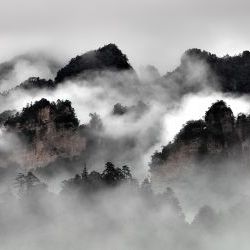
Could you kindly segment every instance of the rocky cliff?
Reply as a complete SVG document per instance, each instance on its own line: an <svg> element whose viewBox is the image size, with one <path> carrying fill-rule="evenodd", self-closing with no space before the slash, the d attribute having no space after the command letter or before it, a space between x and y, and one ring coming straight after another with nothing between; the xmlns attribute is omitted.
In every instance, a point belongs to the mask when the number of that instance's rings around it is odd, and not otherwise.
<svg viewBox="0 0 250 250"><path fill-rule="evenodd" d="M28 169L44 166L60 158L72 158L81 154L86 148L86 138L80 133L79 122L76 117L73 109L69 101L61 101L59 100L55 103L51 103L45 99L41 99L41 100L23 109L21 113L17 113L16 115L9 118L4 124L7 130L17 135L22 142L22 147L16 152L12 156L20 165Z"/></svg>
<svg viewBox="0 0 250 250"><path fill-rule="evenodd" d="M177 135L173 141L163 148L161 152L157 152L152 156L152 160L150 166L150 170L152 175L152 179L156 182L160 182L175 178L182 172L195 167L199 170L199 168L216 169L225 161L237 162L237 167L247 167L249 159L250 147L250 117L242 114L235 118L231 109L226 104L224 101L215 102L206 113L204 120L193 121L189 121Z"/></svg>

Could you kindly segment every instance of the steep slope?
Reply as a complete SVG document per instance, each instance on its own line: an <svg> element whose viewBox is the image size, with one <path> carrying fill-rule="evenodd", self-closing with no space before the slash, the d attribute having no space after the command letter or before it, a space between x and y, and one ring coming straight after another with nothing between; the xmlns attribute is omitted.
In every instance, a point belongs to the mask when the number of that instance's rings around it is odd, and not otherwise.
<svg viewBox="0 0 250 250"><path fill-rule="evenodd" d="M5 92L1 93L2 96L6 96L16 91L17 90L33 90L50 89L54 89L56 86L54 82L50 79L49 80L38 78L40 77L30 77L25 81L13 88L8 90L9 91L3 91Z"/></svg>
<svg viewBox="0 0 250 250"><path fill-rule="evenodd" d="M119 48L114 44L109 44L97 50L91 51L72 59L65 67L58 71L57 75L54 82L58 83L62 82L67 79L78 76L89 71L112 70L110 71L131 70L132 68L125 54L123 54Z"/></svg>
<svg viewBox="0 0 250 250"><path fill-rule="evenodd" d="M243 53L236 56L230 56L218 57L214 54L198 49L191 49L186 51L182 57L180 66L173 71L164 76L168 81L173 81L183 87L183 92L198 90L204 83L211 87L216 88L224 92L245 93L250 93L250 51L244 51Z"/></svg>
<svg viewBox="0 0 250 250"><path fill-rule="evenodd" d="M86 73L94 72L103 70L116 71L133 70L132 66L129 63L126 55L114 44L110 44L96 50L87 52L84 54L71 59L69 63L58 71L54 81L32 76L20 84L15 86L16 87L11 86L1 93L2 96L5 96L17 90L26 90L54 89L57 85L65 80L79 77L84 75L86 77ZM8 80L15 68L15 64L11 62L0 64L0 80ZM20 61L22 58L20 56ZM38 57L37 61L39 61ZM41 60L44 58L39 59Z"/></svg>
<svg viewBox="0 0 250 250"><path fill-rule="evenodd" d="M226 161L237 162L239 169L241 165L247 167L246 163L248 162L250 150L250 116L243 115L239 115L237 119L234 118L232 110L226 105L224 101L218 101L212 105L205 115L205 120L189 121L177 135L173 141L163 148L161 152L157 152L152 156L152 160L150 165L152 177L157 183L165 180L168 178L176 177L186 169L196 166L199 168L216 169L222 162Z"/></svg>
<svg viewBox="0 0 250 250"><path fill-rule="evenodd" d="M17 160L19 164L26 168L34 168L44 166L52 162L61 157L71 158L75 156L79 156L86 148L86 139L80 134L79 127L79 122L75 115L74 109L71 107L71 103L68 101L62 101L58 100L57 103L51 103L45 99L36 102L32 105L28 106L14 116L9 118L4 124L8 132L11 132L17 135L19 139L23 142L22 147L13 156Z"/></svg>

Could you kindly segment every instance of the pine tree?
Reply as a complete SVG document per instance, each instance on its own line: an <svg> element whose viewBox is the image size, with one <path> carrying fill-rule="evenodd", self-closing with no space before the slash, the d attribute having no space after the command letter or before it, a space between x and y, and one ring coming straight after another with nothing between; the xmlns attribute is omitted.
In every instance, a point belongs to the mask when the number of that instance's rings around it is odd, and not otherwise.
<svg viewBox="0 0 250 250"><path fill-rule="evenodd" d="M88 177L88 173L86 163L84 163L84 167L83 171L81 175L82 180L86 180Z"/></svg>

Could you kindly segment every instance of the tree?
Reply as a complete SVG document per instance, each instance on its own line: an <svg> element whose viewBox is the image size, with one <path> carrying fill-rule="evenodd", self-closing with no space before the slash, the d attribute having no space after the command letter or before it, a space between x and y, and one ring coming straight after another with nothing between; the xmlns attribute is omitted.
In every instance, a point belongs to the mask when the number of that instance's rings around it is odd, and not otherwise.
<svg viewBox="0 0 250 250"><path fill-rule="evenodd" d="M85 162L83 171L81 175L82 180L86 180L88 177L88 173L86 165L86 164Z"/></svg>
<svg viewBox="0 0 250 250"><path fill-rule="evenodd" d="M125 114L126 112L127 114L128 109L127 107L122 105L123 104L117 103L116 103L113 108L113 114L116 115L120 115L120 116Z"/></svg>
<svg viewBox="0 0 250 250"><path fill-rule="evenodd" d="M105 166L105 170L103 171L102 176L103 180L109 185L114 185L118 184L123 180L125 180L125 176L123 170L119 168L116 168L114 164L111 162L107 162ZM124 169L128 175L127 171L128 172L130 172L130 171L126 166Z"/></svg>
<svg viewBox="0 0 250 250"><path fill-rule="evenodd" d="M107 162L105 166L105 169L102 174L102 178L104 179L107 184L114 184L116 182L117 178L117 174L114 164L111 162Z"/></svg>
<svg viewBox="0 0 250 250"><path fill-rule="evenodd" d="M174 212L177 212L177 214L182 216L183 215L181 205L180 207L180 203L173 190L169 187L168 186L166 190L163 194L163 198L162 196L164 202L166 201L167 203Z"/></svg>
<svg viewBox="0 0 250 250"><path fill-rule="evenodd" d="M19 194L22 195L26 190L26 178L24 174L22 173L18 173L18 174L15 180L15 185L18 190Z"/></svg>
<svg viewBox="0 0 250 250"><path fill-rule="evenodd" d="M122 172L124 176L124 179L132 179L132 175L130 169L127 165L123 165L125 166L122 166Z"/></svg>
<svg viewBox="0 0 250 250"><path fill-rule="evenodd" d="M90 128L97 131L101 131L103 128L103 124L99 115L95 113L90 113L89 115L91 118L89 125Z"/></svg>
<svg viewBox="0 0 250 250"><path fill-rule="evenodd" d="M30 171L29 171L26 176L27 189L29 189L36 185L41 183L39 179Z"/></svg>

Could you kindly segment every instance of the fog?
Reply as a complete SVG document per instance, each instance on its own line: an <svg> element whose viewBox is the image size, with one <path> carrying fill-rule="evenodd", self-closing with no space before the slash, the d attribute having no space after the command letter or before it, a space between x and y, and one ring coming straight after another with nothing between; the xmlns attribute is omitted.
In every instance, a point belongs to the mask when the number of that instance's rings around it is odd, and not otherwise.
<svg viewBox="0 0 250 250"><path fill-rule="evenodd" d="M94 170L102 173L106 162L111 161L117 166L129 165L133 175L141 185L121 184L91 192L78 194L77 189L69 188L70 192L65 194L61 175L59 179L60 188L51 188L58 180L46 183L46 179L41 178L41 182L48 184L49 193L43 189L33 190L33 184L23 193L17 188L15 178L18 172L26 173L24 169L14 168L12 174L3 184L5 188L1 195L0 221L1 229L1 249L6 250L24 249L28 250L53 249L109 249L181 249L185 250L204 249L233 249L240 245L242 250L248 249L248 235L250 214L248 213L249 201L249 169L241 168L240 159L229 162L225 161L215 170L193 167L182 172L178 179L171 181L166 180L163 190L153 190L145 194L144 186L142 182L145 177L150 177L149 164L152 154L171 141L187 121L201 119L213 102L223 99L232 109L236 117L240 113L249 113L249 96L220 93L219 88L212 88L207 81L207 74L211 73L209 67L203 62L190 62L187 72L187 81L185 86L181 86L172 79L161 78L152 68L147 67L139 73L135 72L99 72L82 79L68 80L51 90L39 89L28 90L14 89L25 77L36 75L46 78L54 78L56 65L44 61L30 64L22 61L20 65L18 61L7 75L8 83L2 81L0 87L11 89L8 94L0 97L0 111L13 110L21 111L27 104L45 98L51 101L70 99L81 124L88 124L90 120L89 113L98 113L104 127L99 132L105 140L111 142L102 151L94 152L88 167L89 173ZM1 129L1 154L15 152L25 142ZM116 103L126 106L127 112L121 115L115 115L113 110ZM174 190L174 197L163 194L168 185ZM74 177L65 172L64 179ZM52 62L59 62L55 58ZM196 82L203 82L199 86Z"/></svg>
<svg viewBox="0 0 250 250"><path fill-rule="evenodd" d="M176 205L176 199L172 196L154 196L150 193L144 193L136 188L128 185L123 185L118 187L87 195L83 194L77 196L77 190L73 189L71 193L58 195L34 190L22 195L19 199L5 193L5 199L1 204L1 220L1 246L3 250L28 249L36 250L45 249L77 249L81 248L88 249L164 249L168 248L187 249L234 249L239 244L243 250L248 248L249 213L247 209L250 198L240 197L232 204L228 201L227 206L222 209L203 207L193 221L186 222L182 212ZM204 194L209 192L203 190L199 190ZM245 189L250 185L240 187ZM219 195L217 201L222 199ZM239 184L235 188L239 188ZM195 202L195 198L191 201Z"/></svg>
<svg viewBox="0 0 250 250"><path fill-rule="evenodd" d="M137 69L146 62L157 66L162 74L178 65L181 54L188 48L195 47L202 48L222 56L226 54L235 55L248 48L250 38L248 32L249 17L248 13L249 1L245 0L236 1L216 0L207 1L193 0L189 1L155 0L120 1L110 0L103 1L97 0L89 2L77 0L71 2L64 0L56 0L52 1L44 0L22 0L18 2L7 0L2 0L2 7L0 11L0 61L4 61L20 53L42 49L48 49L60 55L67 61L72 55L96 48L110 42L114 42L120 45L123 51L130 56L133 64Z"/></svg>
<svg viewBox="0 0 250 250"><path fill-rule="evenodd" d="M207 80L207 75L211 73L209 67L203 62L190 61L187 74L187 81L186 86L181 86L175 83L174 79L166 80L158 76L147 67L139 74L132 72L117 73L111 72L104 72L95 74L84 80L68 80L53 90L29 90L15 89L10 91L8 95L0 97L0 111L11 110L21 111L28 103L33 103L43 98L50 100L48 101L65 100L70 100L78 118L81 124L88 124L90 118L89 113L96 113L100 116L105 130L99 132L105 137L117 141L115 146L110 145L107 149L102 152L95 152L95 162L91 163L90 169L98 169L105 164L106 161L112 161L119 164L128 164L132 166L136 177L141 180L147 175L148 167L152 154L173 139L187 121L201 119L209 107L217 100L223 99L232 109L236 117L240 113L249 113L248 96L235 96L231 94L226 94L221 92L216 89L212 89ZM132 109L123 115L114 115L113 112L114 105L118 103ZM9 75L9 81L13 83L22 76L24 70L16 68L15 72ZM51 72L51 65L47 63L45 67L41 70L40 65L32 65L37 71L39 76L44 76L44 68ZM197 81L202 83L202 85L197 85ZM141 102L144 107L139 107ZM131 147L128 143L132 143Z"/></svg>
<svg viewBox="0 0 250 250"><path fill-rule="evenodd" d="M34 76L47 79L54 78L54 76L61 66L62 66L60 61L57 57L45 52L32 52L34 53L29 53L17 56L8 61L4 62L0 65L0 92L3 92L9 90L14 87L28 79L29 77Z"/></svg>

